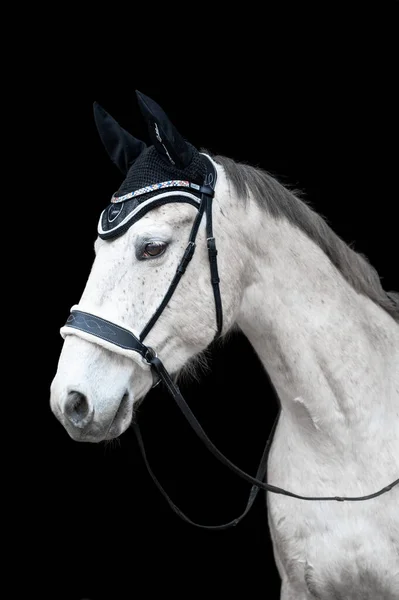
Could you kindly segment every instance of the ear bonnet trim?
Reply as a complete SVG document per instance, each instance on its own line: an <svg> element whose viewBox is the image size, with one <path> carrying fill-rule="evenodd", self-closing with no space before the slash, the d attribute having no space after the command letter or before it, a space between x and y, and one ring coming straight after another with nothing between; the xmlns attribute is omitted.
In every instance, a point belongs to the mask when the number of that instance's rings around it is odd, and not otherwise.
<svg viewBox="0 0 399 600"><path fill-rule="evenodd" d="M141 203L135 208L119 223L111 229L103 227L106 222L111 223L115 218L110 217L111 211L117 207L113 204L103 211L100 217L98 225L98 234L101 239L108 239L118 237L127 231L127 229L148 212L157 207L169 203L187 203L192 205L198 209L201 201L194 195L184 191L173 191L157 195ZM120 209L124 206L121 203ZM116 216L119 216L119 211Z"/></svg>
<svg viewBox="0 0 399 600"><path fill-rule="evenodd" d="M119 203L137 196L145 194L162 189L173 187L188 187L194 189L198 191L201 187L199 185L188 182L190 181L176 180L172 180L154 184L153 184L132 192L119 196L113 195L111 199L111 203Z"/></svg>

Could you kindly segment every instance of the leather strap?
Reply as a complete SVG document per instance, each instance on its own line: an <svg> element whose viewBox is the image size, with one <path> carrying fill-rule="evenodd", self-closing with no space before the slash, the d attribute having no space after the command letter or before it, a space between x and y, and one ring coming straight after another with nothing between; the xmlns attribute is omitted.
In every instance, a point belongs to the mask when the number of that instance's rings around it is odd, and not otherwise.
<svg viewBox="0 0 399 600"><path fill-rule="evenodd" d="M215 338L216 339L221 336L223 325L223 316L221 296L219 284L220 280L218 272L217 259L217 252L215 238L213 237L212 214L211 198L208 198L206 208L206 221L207 243L209 261L211 276L211 282L214 294L216 318L217 324L217 332Z"/></svg>
<svg viewBox="0 0 399 600"><path fill-rule="evenodd" d="M140 335L140 339L142 343L155 324L170 300L179 282L194 254L196 246L196 239L201 221L205 212L206 218L206 230L212 289L214 294L217 328L214 340L221 336L223 324L223 315L217 264L217 253L215 239L213 236L212 213L212 203L216 181L216 172L212 163L208 157L204 154L204 158L207 169L204 186L199 187L198 190L201 194L201 202L189 236L189 242L182 259L177 268L176 273L161 303L143 329Z"/></svg>
<svg viewBox="0 0 399 600"><path fill-rule="evenodd" d="M195 241L199 226L204 212L205 205L205 201L203 197L190 233L189 242L187 246L182 259L180 262L173 279L161 303L143 329L140 335L140 340L143 341L155 324L165 308L173 294L179 282L194 254L196 246Z"/></svg>
<svg viewBox="0 0 399 600"><path fill-rule="evenodd" d="M354 497L334 496L306 496L297 494L284 489L264 482L248 474L239 468L220 452L207 436L184 399L178 387L173 381L162 363L158 357L154 356L151 360L151 364L165 384L169 392L173 397L185 417L197 435L215 457L236 474L248 482L266 491L284 495L299 499L313 501L361 501L371 499L391 490L395 486L399 484L399 478L387 486L376 492L365 496Z"/></svg>
<svg viewBox="0 0 399 600"><path fill-rule="evenodd" d="M240 469L225 457L214 445L206 435L201 426L186 403L178 387L172 380L160 360L155 357L150 361L163 382L197 435L206 446L219 460L242 478L252 483L252 485L246 507L242 514L230 522L220 525L205 525L194 522L177 507L167 494L153 472L148 462L139 426L135 421L132 426L135 432L139 447L151 478L172 509L181 519L190 524L200 528L214 530L225 530L238 525L250 510L260 489L305 500L342 501L359 501L374 498L390 490L399 483L399 479L374 494L360 497L310 497L298 495L278 487L266 483L267 459L280 413L278 414L266 444L255 478L252 477Z"/></svg>

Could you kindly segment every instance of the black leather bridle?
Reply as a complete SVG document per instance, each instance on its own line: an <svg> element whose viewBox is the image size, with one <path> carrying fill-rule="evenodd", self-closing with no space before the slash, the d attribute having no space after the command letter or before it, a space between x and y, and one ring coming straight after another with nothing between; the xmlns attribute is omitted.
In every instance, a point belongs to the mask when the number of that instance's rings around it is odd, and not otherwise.
<svg viewBox="0 0 399 600"><path fill-rule="evenodd" d="M204 213L206 217L206 231L211 280L214 295L217 327L215 340L221 335L223 324L223 315L218 272L216 243L213 235L212 214L212 203L216 181L216 172L210 160L206 157L208 172L206 179L202 187L192 185L201 195L198 211L191 230L188 244L171 283L161 303L138 337L129 330L93 314L76 309L72 310L63 330L70 334L79 331L89 334L122 349L137 352L164 384L197 435L214 456L235 473L252 485L245 510L239 517L223 525L209 526L196 523L187 517L171 500L153 473L147 459L139 426L135 420L132 424L143 458L152 479L175 513L188 523L206 529L221 530L236 526L248 513L260 489L271 492L303 500L318 501L362 501L374 498L389 491L399 483L399 478L377 492L365 496L353 497L329 496L324 497L299 495L265 482L268 454L278 420L278 414L268 439L255 477L248 474L235 465L218 450L207 436L184 399L179 389L152 348L144 344L144 340L159 318L171 298L195 251L197 235ZM171 198L169 202L176 201Z"/></svg>

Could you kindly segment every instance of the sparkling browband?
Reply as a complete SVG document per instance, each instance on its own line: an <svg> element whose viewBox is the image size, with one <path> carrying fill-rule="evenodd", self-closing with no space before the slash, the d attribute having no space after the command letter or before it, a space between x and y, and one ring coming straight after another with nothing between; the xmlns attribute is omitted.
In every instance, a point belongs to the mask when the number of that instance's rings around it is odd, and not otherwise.
<svg viewBox="0 0 399 600"><path fill-rule="evenodd" d="M170 180L164 182L153 184L129 193L118 197L113 195L111 199L111 203L117 203L148 193L161 189L173 187L181 187L194 189L198 191L200 190L200 186L195 184L188 181L180 180Z"/></svg>

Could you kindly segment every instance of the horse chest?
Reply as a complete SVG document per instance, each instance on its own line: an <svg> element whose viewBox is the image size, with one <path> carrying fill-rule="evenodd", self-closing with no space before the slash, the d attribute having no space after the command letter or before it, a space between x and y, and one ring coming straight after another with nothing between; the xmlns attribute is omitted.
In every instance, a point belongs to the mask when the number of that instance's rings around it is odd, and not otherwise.
<svg viewBox="0 0 399 600"><path fill-rule="evenodd" d="M276 560L282 579L287 579L300 597L319 598L323 600L397 600L399 596L399 532L383 526L382 521L375 521L365 512L357 516L347 511L345 516L337 515L336 511L315 506L309 507L290 505L290 499L279 499L268 497L269 523ZM389 511L392 520L394 512L390 506Z"/></svg>
<svg viewBox="0 0 399 600"><path fill-rule="evenodd" d="M394 489L389 494L368 502L349 503L329 502L308 502L272 494L268 494L268 519L276 560L282 579L289 581L298 598L318 598L324 600L397 600L399 596L399 490ZM268 464L268 479L272 484L277 480L287 488L309 492L317 481L315 463L310 460L298 449L296 462L286 450L287 433L282 422L276 432ZM329 474L331 478L331 489L339 489L340 483L332 465ZM315 480L303 478L304 473L311 473ZM324 493L326 482L322 480L320 492Z"/></svg>

